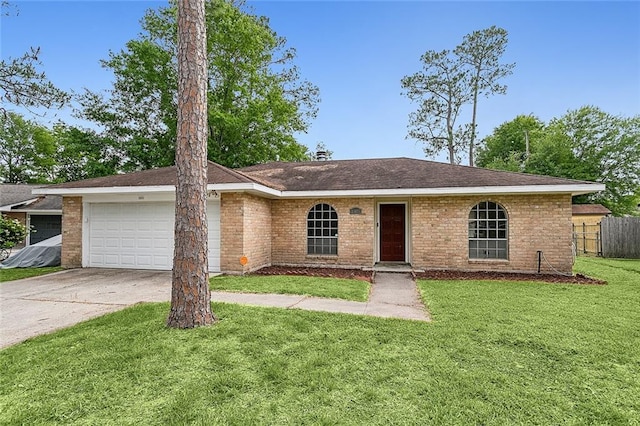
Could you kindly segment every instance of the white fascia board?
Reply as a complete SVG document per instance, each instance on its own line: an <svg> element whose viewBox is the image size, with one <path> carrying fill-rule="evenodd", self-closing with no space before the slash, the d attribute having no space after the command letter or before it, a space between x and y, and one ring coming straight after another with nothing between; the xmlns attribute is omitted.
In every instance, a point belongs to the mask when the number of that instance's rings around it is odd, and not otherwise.
<svg viewBox="0 0 640 426"><path fill-rule="evenodd" d="M219 184L210 184L207 186L207 190L214 190L220 192L249 192L278 198L282 196L282 191L276 190L272 188L259 184L255 183L223 183Z"/></svg>
<svg viewBox="0 0 640 426"><path fill-rule="evenodd" d="M281 191L256 183L222 183L220 184L208 184L206 189L221 192L248 192L274 198L336 198L361 197L427 196L505 194L565 194L578 195L606 190L604 184L594 183L555 185L497 186L471 187L385 189L351 190L301 191ZM32 190L34 194L74 195L123 194L158 193L162 192L169 193L175 193L175 186L158 186L106 187L84 188L40 188Z"/></svg>
<svg viewBox="0 0 640 426"><path fill-rule="evenodd" d="M605 190L605 184L595 184L540 185L514 186L457 187L445 188L416 188L394 189L362 190L309 191L282 191L281 198L333 198L356 197L382 197L405 196L443 196L450 195L454 196L467 195L504 194L566 194L577 195L601 191Z"/></svg>
<svg viewBox="0 0 640 426"><path fill-rule="evenodd" d="M116 194L167 193L175 194L175 186L169 185L164 185L160 186L137 186L115 187L98 187L76 188L42 188L34 189L34 194L69 195L69 196L76 195L80 196L85 195ZM207 190L214 190L220 192L252 192L277 197L281 196L281 192L260 184L254 183L223 183L221 184L207 184Z"/></svg>
<svg viewBox="0 0 640 426"><path fill-rule="evenodd" d="M95 194L120 194L143 193L166 192L175 192L175 186L163 185L161 186L137 186L115 187L98 187L76 188L40 188L32 190L34 194L61 195L79 195L77 196Z"/></svg>

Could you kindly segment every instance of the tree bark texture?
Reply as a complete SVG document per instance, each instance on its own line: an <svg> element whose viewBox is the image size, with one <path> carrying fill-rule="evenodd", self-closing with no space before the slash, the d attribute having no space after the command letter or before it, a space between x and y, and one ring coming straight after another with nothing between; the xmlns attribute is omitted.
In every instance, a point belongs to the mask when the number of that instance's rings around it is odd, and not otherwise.
<svg viewBox="0 0 640 426"><path fill-rule="evenodd" d="M207 75L205 13L204 0L178 0L178 113L176 155L177 179L176 183L175 240L172 286L171 308L167 323L168 327L181 328L191 328L213 323L215 319L211 310L208 277L208 234L206 213L207 159Z"/></svg>

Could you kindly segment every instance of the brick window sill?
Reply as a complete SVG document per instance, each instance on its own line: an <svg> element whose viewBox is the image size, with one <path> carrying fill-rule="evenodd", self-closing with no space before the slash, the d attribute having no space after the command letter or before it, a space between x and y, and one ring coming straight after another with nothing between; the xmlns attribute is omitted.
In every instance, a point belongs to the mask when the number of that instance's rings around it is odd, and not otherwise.
<svg viewBox="0 0 640 426"><path fill-rule="evenodd" d="M338 255L334 255L325 254L321 255L306 255L306 258L309 259L337 259L338 257Z"/></svg>

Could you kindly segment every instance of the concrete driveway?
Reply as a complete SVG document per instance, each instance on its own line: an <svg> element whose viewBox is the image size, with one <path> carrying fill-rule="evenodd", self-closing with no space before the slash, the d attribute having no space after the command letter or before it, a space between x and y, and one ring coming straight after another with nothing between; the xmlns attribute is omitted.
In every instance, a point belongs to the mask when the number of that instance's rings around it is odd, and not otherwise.
<svg viewBox="0 0 640 426"><path fill-rule="evenodd" d="M82 321L116 311L139 302L152 302L171 301L171 272L113 269L84 268L64 271L43 276L8 282L0 283L0 348L4 348L32 337L70 326Z"/></svg>

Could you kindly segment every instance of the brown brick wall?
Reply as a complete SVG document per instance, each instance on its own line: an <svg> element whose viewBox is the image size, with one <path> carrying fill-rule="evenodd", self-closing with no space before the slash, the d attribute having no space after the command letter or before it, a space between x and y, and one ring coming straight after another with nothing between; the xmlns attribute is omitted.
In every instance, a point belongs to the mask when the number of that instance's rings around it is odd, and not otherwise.
<svg viewBox="0 0 640 426"><path fill-rule="evenodd" d="M62 241L61 266L65 268L77 268L82 267L82 229L83 223L82 218L83 214L82 197L67 197L63 197L62 214Z"/></svg>
<svg viewBox="0 0 640 426"><path fill-rule="evenodd" d="M571 197L567 195L511 195L513 196L435 197L422 197L412 199L412 265L418 268L445 268L469 270L496 270L533 272L537 270L537 250L541 250L553 268L561 272L570 273L572 269L571 226ZM468 215L471 208L479 202L487 200L499 203L507 210L509 222L509 260L468 260ZM552 272L551 267L543 261L542 272Z"/></svg>
<svg viewBox="0 0 640 426"><path fill-rule="evenodd" d="M375 204L373 198L360 198L356 199L274 200L272 204L272 263L283 265L291 264L304 265L324 265L344 267L352 267L373 266L374 260L375 216L374 212ZM331 256L307 255L307 216L310 209L318 203L328 203L336 210L338 217L338 256ZM359 207L363 212L359 215L352 215L349 210L354 207Z"/></svg>
<svg viewBox="0 0 640 426"><path fill-rule="evenodd" d="M221 197L221 271L229 273L245 273L271 264L271 200L261 198L247 194L237 193L223 193ZM245 266L241 265L240 260L244 256L249 261Z"/></svg>

